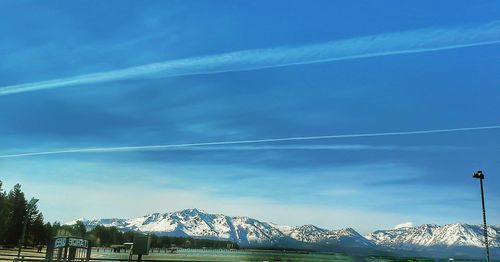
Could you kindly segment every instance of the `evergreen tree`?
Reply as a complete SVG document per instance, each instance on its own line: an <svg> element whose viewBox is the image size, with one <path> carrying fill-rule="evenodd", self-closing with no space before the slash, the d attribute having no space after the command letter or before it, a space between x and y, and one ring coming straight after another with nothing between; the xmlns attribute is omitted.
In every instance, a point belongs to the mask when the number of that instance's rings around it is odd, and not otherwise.
<svg viewBox="0 0 500 262"><path fill-rule="evenodd" d="M3 185L1 180L0 183L0 245L1 245L5 244L8 222L9 211L7 203L6 192L3 190L2 185Z"/></svg>
<svg viewBox="0 0 500 262"><path fill-rule="evenodd" d="M75 225L73 225L74 232L74 236L85 237L86 231L86 227L82 221L77 221Z"/></svg>
<svg viewBox="0 0 500 262"><path fill-rule="evenodd" d="M7 226L6 230L5 239L6 244L12 245L16 245L21 235L23 226L24 220L26 216L26 209L27 203L24 194L21 190L21 184L16 184L12 190L8 193L7 198L7 208L10 209L7 218Z"/></svg>
<svg viewBox="0 0 500 262"><path fill-rule="evenodd" d="M50 222L47 222L44 226L44 237L42 243L43 244L48 245L53 236L56 236L53 233L53 227Z"/></svg>
<svg viewBox="0 0 500 262"><path fill-rule="evenodd" d="M29 242L33 245L46 244L46 240L45 227L43 220L43 215L42 213L38 213L34 218L32 224L31 222L30 227Z"/></svg>
<svg viewBox="0 0 500 262"><path fill-rule="evenodd" d="M43 215L39 212L38 207L36 205L32 206L27 214L28 217L27 222L26 232L25 239L24 244L25 242L25 246L29 244L34 245L39 243L35 240L39 240L41 236L42 233L43 235Z"/></svg>

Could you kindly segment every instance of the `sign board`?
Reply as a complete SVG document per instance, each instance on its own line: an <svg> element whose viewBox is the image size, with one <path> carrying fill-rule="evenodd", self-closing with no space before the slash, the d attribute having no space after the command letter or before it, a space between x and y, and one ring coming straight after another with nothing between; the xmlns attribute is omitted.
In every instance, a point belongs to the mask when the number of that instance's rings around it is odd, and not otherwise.
<svg viewBox="0 0 500 262"><path fill-rule="evenodd" d="M133 243L132 252L133 255L147 255L149 254L150 244L151 240L149 235L141 234L136 234L133 239Z"/></svg>
<svg viewBox="0 0 500 262"><path fill-rule="evenodd" d="M63 236L59 236L53 238L47 248L46 255L46 260L49 261L57 260L58 261L71 261L75 260L84 261L89 261L91 253L91 245L89 240L83 238Z"/></svg>

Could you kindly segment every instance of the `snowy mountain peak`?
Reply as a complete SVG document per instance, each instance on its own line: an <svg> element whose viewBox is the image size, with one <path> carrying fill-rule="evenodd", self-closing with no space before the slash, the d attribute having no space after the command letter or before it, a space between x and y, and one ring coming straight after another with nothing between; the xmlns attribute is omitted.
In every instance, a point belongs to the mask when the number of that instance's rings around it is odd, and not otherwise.
<svg viewBox="0 0 500 262"><path fill-rule="evenodd" d="M195 216L203 214L205 214L206 213L196 208L191 208L193 209L187 209L180 211L174 213L178 213L184 216Z"/></svg>
<svg viewBox="0 0 500 262"><path fill-rule="evenodd" d="M305 225L301 226L295 227L288 228L290 229L284 231L285 234L296 240L309 243L318 242L327 239L330 232L329 230L317 227L313 225Z"/></svg>
<svg viewBox="0 0 500 262"><path fill-rule="evenodd" d="M360 234L352 228L346 228L344 229L337 230L337 231L339 234L348 235L356 235L356 236Z"/></svg>

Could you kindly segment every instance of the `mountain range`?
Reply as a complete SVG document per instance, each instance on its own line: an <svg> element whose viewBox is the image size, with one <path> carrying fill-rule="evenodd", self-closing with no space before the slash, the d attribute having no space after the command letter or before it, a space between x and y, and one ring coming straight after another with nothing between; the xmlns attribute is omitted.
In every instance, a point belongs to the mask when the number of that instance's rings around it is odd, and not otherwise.
<svg viewBox="0 0 500 262"><path fill-rule="evenodd" d="M88 220L84 218L78 219L66 224L73 224L81 220L89 230L98 225L109 227L113 226L122 231L133 231L151 233L161 236L173 236L228 240L232 241L245 248L285 248L321 251L331 251L361 254L415 256L440 257L482 257L484 253L484 239L482 226L456 223L441 226L428 224L415 227L406 227L384 230L378 230L363 236L351 228L336 230L329 230L311 225L295 226L282 226L246 217L232 217L221 214L211 214L195 209L187 209L182 211L163 213L155 213L141 217L129 219L115 218ZM490 245L493 256L500 256L500 226L488 226L488 232Z"/></svg>

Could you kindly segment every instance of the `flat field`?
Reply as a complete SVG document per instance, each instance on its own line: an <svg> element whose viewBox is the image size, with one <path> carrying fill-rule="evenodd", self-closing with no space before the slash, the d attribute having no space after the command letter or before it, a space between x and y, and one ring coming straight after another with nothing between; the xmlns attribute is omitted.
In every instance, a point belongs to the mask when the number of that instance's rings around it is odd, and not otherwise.
<svg viewBox="0 0 500 262"><path fill-rule="evenodd" d="M174 253L155 252L141 258L144 260L185 261L236 261L261 262L266 261L270 262L279 261L321 262L332 261L356 261L379 262L406 261L434 261L445 262L450 260L445 259L441 260L428 259L424 258L400 258L382 257L354 258L343 254L335 253L309 252L280 251L268 250L227 250L197 249L180 249ZM92 250L92 258L97 260L106 261L113 261L113 259L124 261L128 260L128 253L114 253L107 249L100 248L98 252L96 248ZM32 249L23 249L22 255L28 260L41 259L45 258L45 248L40 254ZM14 261L17 251L13 249L0 249L0 261ZM478 262L484 260L455 260L452 262ZM135 262L138 256L133 256Z"/></svg>
<svg viewBox="0 0 500 262"><path fill-rule="evenodd" d="M143 259L158 260L176 260L181 261L185 260L194 261L265 261L298 261L313 262L336 261L353 261L350 257L341 254L331 253L319 253L313 252L309 253L305 252L286 252L278 251L256 250L221 250L199 249L181 249L172 254L168 253L151 253L147 256L143 256ZM128 257L128 255L124 253L119 254L104 252L94 252L92 257L101 258L119 258L124 259Z"/></svg>

